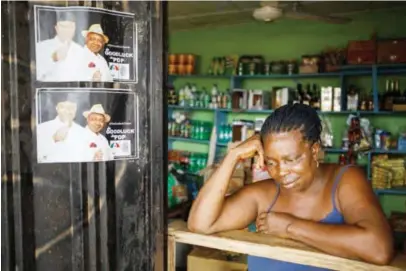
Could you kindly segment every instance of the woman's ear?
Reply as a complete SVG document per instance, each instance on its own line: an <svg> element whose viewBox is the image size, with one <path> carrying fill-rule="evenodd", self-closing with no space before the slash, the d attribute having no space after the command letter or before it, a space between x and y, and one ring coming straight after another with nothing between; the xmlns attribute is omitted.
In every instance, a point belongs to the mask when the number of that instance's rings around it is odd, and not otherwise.
<svg viewBox="0 0 406 271"><path fill-rule="evenodd" d="M315 142L312 146L311 148L312 154L314 160L317 161L319 160L319 153L321 149L321 146L319 142Z"/></svg>

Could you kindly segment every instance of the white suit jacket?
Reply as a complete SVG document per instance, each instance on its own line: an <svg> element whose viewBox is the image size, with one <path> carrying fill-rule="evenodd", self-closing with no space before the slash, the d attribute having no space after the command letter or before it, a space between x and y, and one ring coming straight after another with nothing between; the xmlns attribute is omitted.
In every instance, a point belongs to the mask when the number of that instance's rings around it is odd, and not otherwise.
<svg viewBox="0 0 406 271"><path fill-rule="evenodd" d="M39 163L77 162L82 162L84 159L82 152L83 148L83 139L86 133L83 127L73 122L64 140L56 142L52 139L57 130L67 125L57 117L53 120L39 124L37 128L37 155Z"/></svg>
<svg viewBox="0 0 406 271"><path fill-rule="evenodd" d="M92 81L93 75L97 70L99 70L101 74L101 81L104 82L112 82L113 80L111 73L109 69L108 64L104 57L99 54L95 54L88 49L86 45L83 48L84 51L83 66L84 71L82 81Z"/></svg>
<svg viewBox="0 0 406 271"><path fill-rule="evenodd" d="M54 38L36 43L36 68L37 80L42 81L52 82L75 81L80 81L81 77L83 77L83 67L81 61L83 58L84 51L82 47L73 41L70 42L70 45L65 59L60 61L54 62L51 55L63 44L57 37Z"/></svg>
<svg viewBox="0 0 406 271"><path fill-rule="evenodd" d="M114 159L111 148L110 149L109 143L105 136L104 137L101 133L97 134L90 130L88 126L86 126L85 131L86 136L84 150L84 156L86 160L84 161L94 161L94 157L97 151L101 150L103 154L102 162L103 161L105 161L114 160Z"/></svg>

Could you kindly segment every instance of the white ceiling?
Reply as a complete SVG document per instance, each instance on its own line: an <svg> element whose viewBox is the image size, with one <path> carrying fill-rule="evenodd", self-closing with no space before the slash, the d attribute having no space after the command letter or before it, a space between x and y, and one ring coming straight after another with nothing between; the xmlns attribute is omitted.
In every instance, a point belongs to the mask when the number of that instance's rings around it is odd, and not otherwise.
<svg viewBox="0 0 406 271"><path fill-rule="evenodd" d="M214 26L221 26L251 22L254 20L252 16L253 10L261 6L261 1L173 1L169 1L168 6L168 17L169 29L172 31L186 30ZM398 1L358 1L354 2L340 1L303 1L299 3L302 5L304 10L317 14L328 15L338 15L342 16L346 14L383 9L394 8L401 6L406 6L406 2ZM279 7L290 9L295 2L289 1L278 2ZM270 2L277 2L275 1L267 1Z"/></svg>

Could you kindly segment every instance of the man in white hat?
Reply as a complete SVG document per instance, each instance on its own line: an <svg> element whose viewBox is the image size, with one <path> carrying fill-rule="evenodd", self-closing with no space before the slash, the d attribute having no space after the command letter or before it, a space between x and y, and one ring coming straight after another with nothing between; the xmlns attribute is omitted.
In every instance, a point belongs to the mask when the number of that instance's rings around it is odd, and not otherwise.
<svg viewBox="0 0 406 271"><path fill-rule="evenodd" d="M99 53L103 49L105 44L108 43L109 39L104 33L102 28L100 24L92 24L88 30L82 31L83 38L85 36L84 57L84 65L86 81L100 81L104 82L113 81L107 62Z"/></svg>
<svg viewBox="0 0 406 271"><path fill-rule="evenodd" d="M77 162L84 160L81 155L82 147L81 143L85 134L85 129L81 126L74 122L77 108L77 104L66 100L57 103L56 107L57 115L55 119L38 124L37 131L37 155L39 163Z"/></svg>
<svg viewBox="0 0 406 271"><path fill-rule="evenodd" d="M111 117L105 113L103 106L100 104L94 104L90 110L84 112L83 115L87 121L87 125L85 129L86 133L86 142L84 154L86 161L108 161L114 159L112 152L107 139L100 133L108 122L110 121Z"/></svg>
<svg viewBox="0 0 406 271"><path fill-rule="evenodd" d="M83 53L83 47L72 40L74 36L76 28L76 19L73 13L66 11L61 11L56 13L57 21L55 27L56 35L54 38L38 42L36 45L36 72L37 80L42 81L51 82L78 81L83 76L79 69L82 67L81 60Z"/></svg>

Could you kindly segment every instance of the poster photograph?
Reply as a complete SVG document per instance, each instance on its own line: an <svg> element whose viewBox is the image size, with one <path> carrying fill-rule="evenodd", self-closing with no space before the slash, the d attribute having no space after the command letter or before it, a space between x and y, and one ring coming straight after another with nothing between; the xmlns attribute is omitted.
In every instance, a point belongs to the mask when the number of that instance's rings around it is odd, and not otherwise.
<svg viewBox="0 0 406 271"><path fill-rule="evenodd" d="M37 147L37 157L38 163L59 163L92 162L133 159L138 158L138 111L138 98L136 94L127 90L107 89L81 89L77 88L61 89L43 88L36 91L36 113L37 127L36 131Z"/></svg>
<svg viewBox="0 0 406 271"><path fill-rule="evenodd" d="M36 68L36 81L49 82L91 81L104 82L123 81L136 83L138 79L137 38L137 25L134 19L134 14L90 7L55 7L34 5L34 21Z"/></svg>

